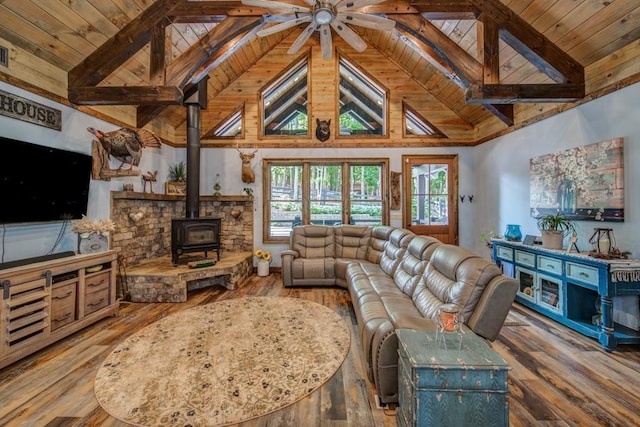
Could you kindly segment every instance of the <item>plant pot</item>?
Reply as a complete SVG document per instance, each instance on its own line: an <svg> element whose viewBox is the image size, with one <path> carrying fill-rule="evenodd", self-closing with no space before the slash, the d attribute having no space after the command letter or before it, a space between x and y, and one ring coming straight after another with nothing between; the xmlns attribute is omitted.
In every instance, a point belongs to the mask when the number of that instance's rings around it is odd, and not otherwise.
<svg viewBox="0 0 640 427"><path fill-rule="evenodd" d="M555 249L562 250L563 246L564 233L562 231L550 230L542 230L542 247L549 249Z"/></svg>
<svg viewBox="0 0 640 427"><path fill-rule="evenodd" d="M260 260L258 263L257 268L257 272L258 276L263 277L268 276L269 274L269 262L265 260Z"/></svg>

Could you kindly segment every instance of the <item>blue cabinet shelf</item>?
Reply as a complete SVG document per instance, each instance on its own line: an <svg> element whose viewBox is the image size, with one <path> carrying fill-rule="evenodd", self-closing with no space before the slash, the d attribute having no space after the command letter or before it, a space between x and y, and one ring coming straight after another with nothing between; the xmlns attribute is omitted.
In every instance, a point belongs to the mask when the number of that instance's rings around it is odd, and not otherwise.
<svg viewBox="0 0 640 427"><path fill-rule="evenodd" d="M584 335L597 339L607 351L612 351L619 344L640 344L640 332L613 321L613 300L616 296L631 295L640 295L640 282L628 279L638 277L640 270L640 260L607 260L590 257L586 255L557 250L552 250L499 239L493 239L493 257L495 262L503 268L504 273L520 281L520 288L516 297L516 301ZM630 271L634 274L625 274Z"/></svg>

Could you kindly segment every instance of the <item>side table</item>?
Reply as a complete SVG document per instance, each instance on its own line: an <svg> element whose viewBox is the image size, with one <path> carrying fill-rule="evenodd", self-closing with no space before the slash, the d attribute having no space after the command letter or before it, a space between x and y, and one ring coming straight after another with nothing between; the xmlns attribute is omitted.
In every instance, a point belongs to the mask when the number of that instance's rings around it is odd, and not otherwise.
<svg viewBox="0 0 640 427"><path fill-rule="evenodd" d="M504 360L487 345L482 338L470 332L464 333L461 350L457 345L447 345L448 350L436 342L436 331L397 329L399 347L399 405L396 418L400 427L447 426L509 426L509 420L507 390L507 373L510 368ZM448 336L444 338L457 341L458 337Z"/></svg>

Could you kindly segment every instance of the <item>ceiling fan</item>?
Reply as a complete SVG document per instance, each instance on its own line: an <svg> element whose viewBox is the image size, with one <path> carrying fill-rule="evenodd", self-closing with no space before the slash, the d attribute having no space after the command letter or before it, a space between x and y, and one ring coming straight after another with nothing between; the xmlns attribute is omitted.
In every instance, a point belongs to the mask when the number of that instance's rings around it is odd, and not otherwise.
<svg viewBox="0 0 640 427"><path fill-rule="evenodd" d="M297 38L287 52L294 55L305 43L316 30L320 32L320 40L323 59L329 59L332 55L332 41L331 28L358 52L364 51L367 46L364 40L346 24L354 25L386 31L392 30L395 25L394 21L380 16L352 11L362 7L380 3L385 0L304 0L310 7L301 6L282 2L265 0L241 0L244 5L283 10L291 10L293 14L274 15L273 20L280 23L258 31L257 35L263 37L294 27L303 23L310 23Z"/></svg>

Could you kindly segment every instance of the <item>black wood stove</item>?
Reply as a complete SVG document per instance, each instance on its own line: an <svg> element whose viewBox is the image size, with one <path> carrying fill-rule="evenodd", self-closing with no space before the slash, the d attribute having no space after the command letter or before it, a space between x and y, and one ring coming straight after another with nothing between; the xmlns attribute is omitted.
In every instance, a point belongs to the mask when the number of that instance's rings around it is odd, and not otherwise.
<svg viewBox="0 0 640 427"><path fill-rule="evenodd" d="M173 218L172 223L171 249L173 265L177 265L179 256L185 253L196 252L204 252L206 257L208 251L216 250L218 259L220 259L220 242L221 218Z"/></svg>

